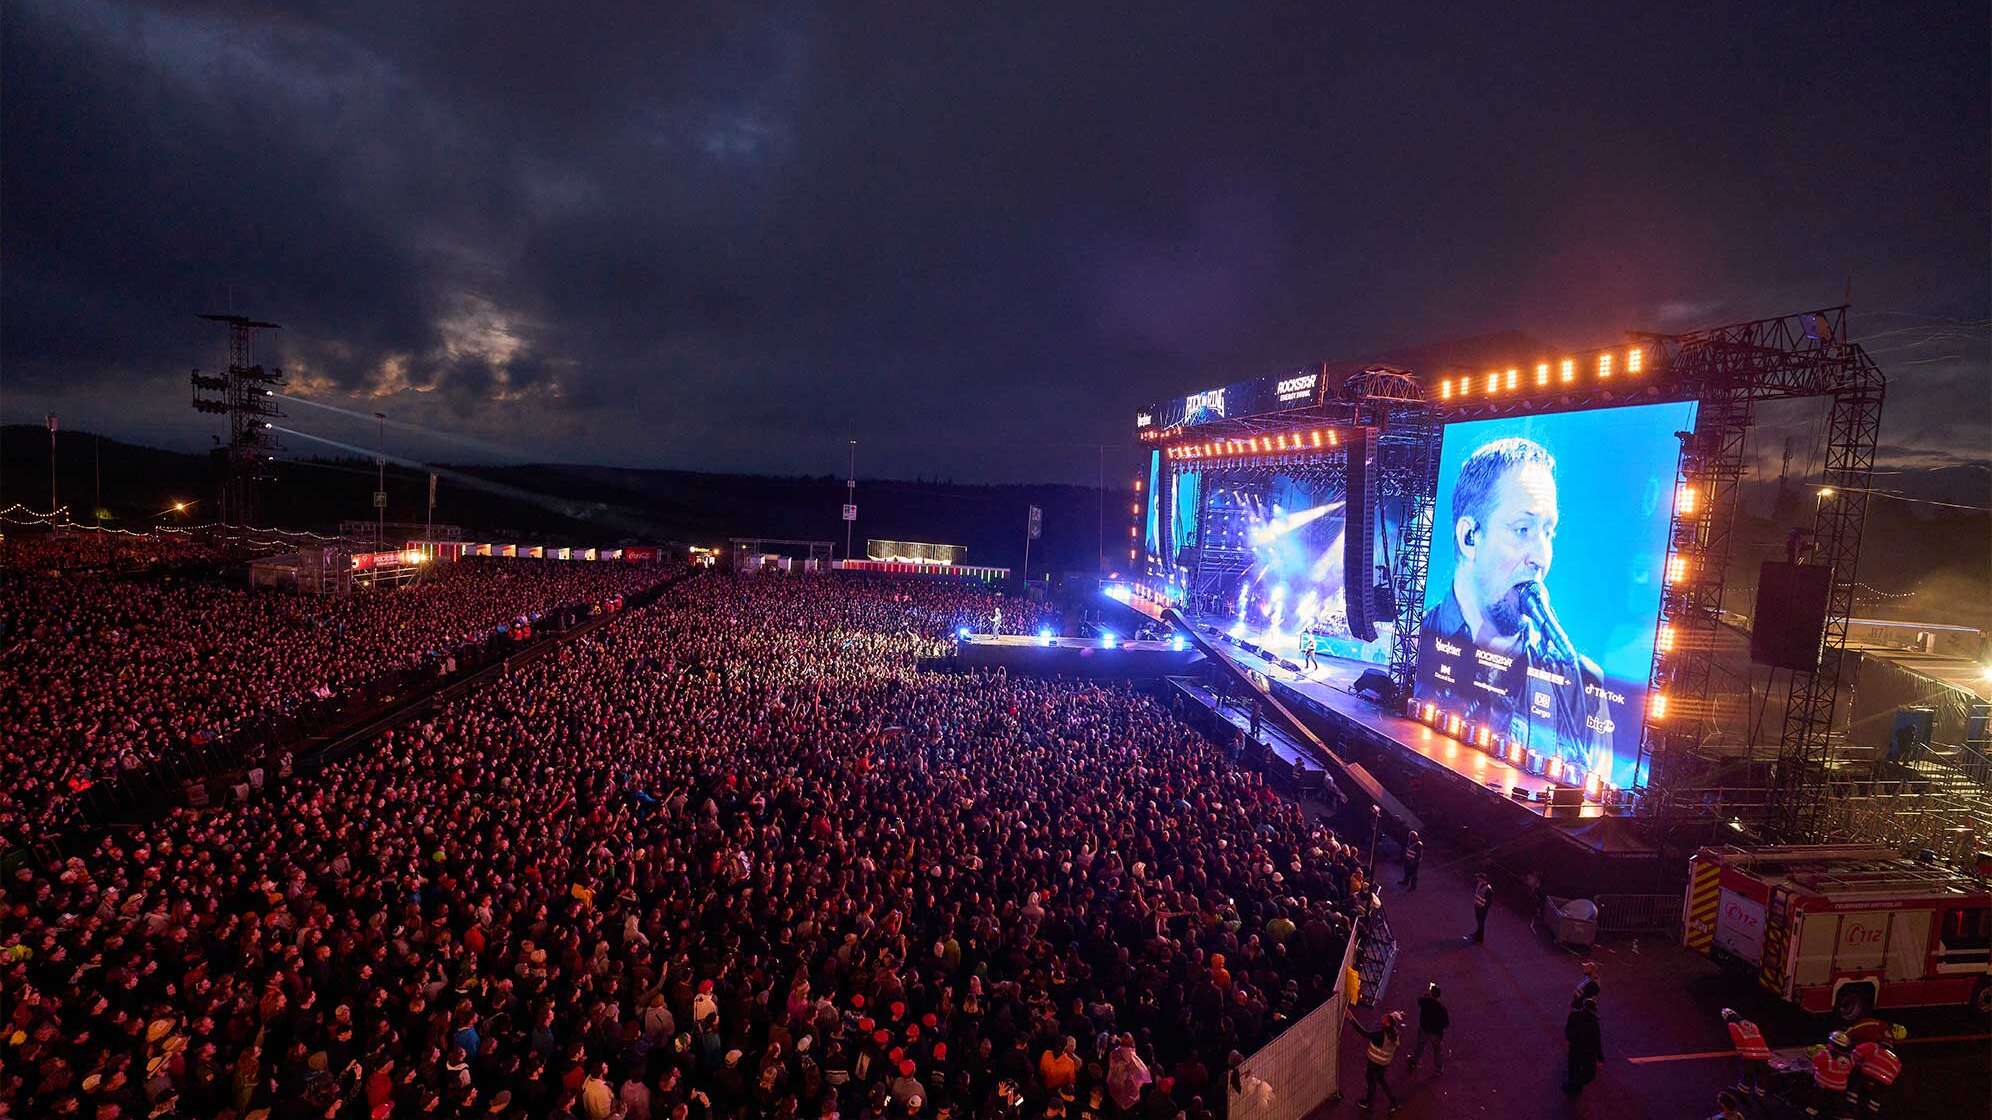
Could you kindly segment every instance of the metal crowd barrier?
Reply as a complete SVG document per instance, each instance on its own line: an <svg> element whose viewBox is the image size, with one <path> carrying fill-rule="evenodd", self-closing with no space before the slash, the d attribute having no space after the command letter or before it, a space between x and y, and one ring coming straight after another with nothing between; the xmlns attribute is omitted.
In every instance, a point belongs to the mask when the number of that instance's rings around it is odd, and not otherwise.
<svg viewBox="0 0 1992 1120"><path fill-rule="evenodd" d="M1599 910L1598 922L1600 933L1617 934L1650 933L1677 934L1682 910L1682 895L1678 893L1663 894L1599 894L1592 897Z"/></svg>
<svg viewBox="0 0 1992 1120"><path fill-rule="evenodd" d="M1360 980L1358 1006L1376 1007L1383 998L1393 973L1398 953L1398 943L1391 931L1384 908L1381 904L1379 891L1379 902L1360 920L1357 930L1351 935L1358 939L1354 965Z"/></svg>

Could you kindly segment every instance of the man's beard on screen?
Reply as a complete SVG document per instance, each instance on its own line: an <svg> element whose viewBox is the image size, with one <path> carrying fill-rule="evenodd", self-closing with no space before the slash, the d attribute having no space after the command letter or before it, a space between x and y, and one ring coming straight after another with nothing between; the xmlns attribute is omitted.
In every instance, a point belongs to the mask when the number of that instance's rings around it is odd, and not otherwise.
<svg viewBox="0 0 1992 1120"><path fill-rule="evenodd" d="M1529 585L1525 582L1511 587L1502 597L1488 604L1484 612L1487 619L1502 637L1519 636L1523 631L1526 614L1524 600L1525 588Z"/></svg>

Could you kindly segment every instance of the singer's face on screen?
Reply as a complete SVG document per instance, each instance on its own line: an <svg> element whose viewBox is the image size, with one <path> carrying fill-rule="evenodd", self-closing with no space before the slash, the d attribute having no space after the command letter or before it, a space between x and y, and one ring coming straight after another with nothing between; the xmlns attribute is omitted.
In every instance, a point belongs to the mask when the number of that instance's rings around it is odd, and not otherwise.
<svg viewBox="0 0 1992 1120"><path fill-rule="evenodd" d="M1556 481L1548 468L1539 463L1525 463L1505 471L1494 486L1486 523L1477 525L1470 516L1460 518L1454 533L1459 559L1458 581L1469 586L1486 622L1501 636L1519 635L1523 625L1522 587L1541 580L1550 568L1558 517Z"/></svg>

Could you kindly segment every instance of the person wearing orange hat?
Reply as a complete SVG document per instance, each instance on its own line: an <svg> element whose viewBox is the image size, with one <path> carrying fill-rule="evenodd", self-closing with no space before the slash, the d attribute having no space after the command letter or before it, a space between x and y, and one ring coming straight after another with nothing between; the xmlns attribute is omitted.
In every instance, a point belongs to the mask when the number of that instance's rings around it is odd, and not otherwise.
<svg viewBox="0 0 1992 1120"><path fill-rule="evenodd" d="M1228 991L1231 984L1231 975L1225 966L1225 956L1221 953L1213 953L1210 958L1209 967L1209 974L1212 982L1222 991Z"/></svg>
<svg viewBox="0 0 1992 1120"><path fill-rule="evenodd" d="M898 1105L910 1111L914 1100L924 1100L925 1088L916 1077L917 1065L911 1059L902 1059L896 1067L898 1075L891 1083L890 1088L891 1097Z"/></svg>
<svg viewBox="0 0 1992 1120"><path fill-rule="evenodd" d="M695 1024L705 1024L709 1017L718 1015L718 1002L714 995L715 985L711 979L700 980L692 1002L693 1020Z"/></svg>
<svg viewBox="0 0 1992 1120"><path fill-rule="evenodd" d="M939 1099L946 1087L949 1078L948 1047L945 1042L935 1042L929 1056L928 1084L930 1091L928 1095L929 1099Z"/></svg>

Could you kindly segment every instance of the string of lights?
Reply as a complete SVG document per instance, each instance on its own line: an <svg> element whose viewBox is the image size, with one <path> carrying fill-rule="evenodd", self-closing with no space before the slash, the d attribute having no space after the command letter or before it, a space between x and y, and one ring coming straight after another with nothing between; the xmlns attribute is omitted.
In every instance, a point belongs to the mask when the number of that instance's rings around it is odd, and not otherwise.
<svg viewBox="0 0 1992 1120"><path fill-rule="evenodd" d="M342 539L338 534L324 534L311 531L242 525L218 520L187 526L161 526L146 530L133 530L78 521L73 518L70 507L65 505L46 512L33 509L22 502L0 510L0 522L23 526L52 527L85 532L101 532L134 537L161 535L191 536L197 533L213 533L220 530L235 530L242 533L263 534L266 539L275 539L288 544L302 540L331 541ZM250 539L239 535L219 538L231 541Z"/></svg>

